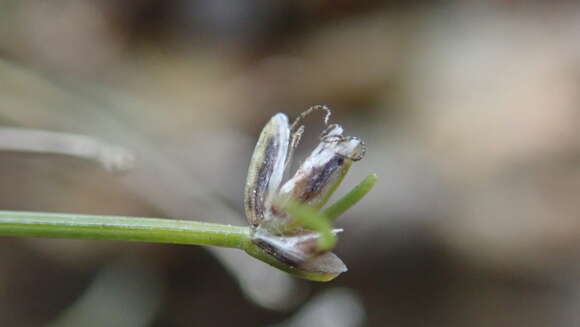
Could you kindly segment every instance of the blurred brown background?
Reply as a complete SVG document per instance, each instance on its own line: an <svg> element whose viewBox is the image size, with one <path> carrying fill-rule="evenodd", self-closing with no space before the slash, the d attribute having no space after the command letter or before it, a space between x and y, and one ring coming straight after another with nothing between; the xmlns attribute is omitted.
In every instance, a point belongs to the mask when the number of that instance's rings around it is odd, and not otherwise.
<svg viewBox="0 0 580 327"><path fill-rule="evenodd" d="M222 0L176 1L0 0L0 122L3 127L19 127L89 135L135 152L135 168L126 174L110 174L91 162L64 156L1 152L0 209L168 217L244 225L241 200L248 161L261 126L277 111L294 116L312 104L329 104L334 110L333 119L343 124L348 134L366 139L369 148L366 158L352 168L343 191L373 171L381 177L375 190L338 223L345 229L336 252L351 269L331 283L320 284L294 279L233 250L117 242L0 238L0 326L529 326L580 326L580 42L580 4L564 1L310 1ZM315 140L320 124L313 118L301 151L303 156Z"/></svg>

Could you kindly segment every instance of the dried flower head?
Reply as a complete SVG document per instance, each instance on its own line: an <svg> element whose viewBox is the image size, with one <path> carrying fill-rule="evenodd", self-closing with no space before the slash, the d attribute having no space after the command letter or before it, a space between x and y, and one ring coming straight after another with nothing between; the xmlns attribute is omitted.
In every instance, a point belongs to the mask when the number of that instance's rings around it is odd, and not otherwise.
<svg viewBox="0 0 580 327"><path fill-rule="evenodd" d="M252 240L260 248L285 264L300 269L315 270L332 269L338 273L347 270L341 260L329 251L335 244L337 229L332 229L330 220L319 212L342 181L354 161L362 160L366 149L364 142L360 138L343 135L343 128L337 124L327 124L331 113L327 106L319 105L309 108L290 124L286 115L282 113L275 114L263 129L255 148L248 172L244 201L247 219L252 228ZM298 145L304 130L303 120L308 115L317 110L325 112L324 122L326 127L320 136L320 142L291 178L284 180L289 169L294 151Z"/></svg>

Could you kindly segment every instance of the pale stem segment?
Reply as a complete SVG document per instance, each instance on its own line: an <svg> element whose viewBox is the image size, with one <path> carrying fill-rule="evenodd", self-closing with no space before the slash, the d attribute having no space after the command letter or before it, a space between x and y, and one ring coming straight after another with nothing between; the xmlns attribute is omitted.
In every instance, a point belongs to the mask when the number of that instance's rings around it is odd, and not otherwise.
<svg viewBox="0 0 580 327"><path fill-rule="evenodd" d="M31 129L2 127L0 130L0 151L27 152L41 154L51 154L64 155L98 162L105 168L113 172L125 171L131 168L134 162L134 155L124 148L106 143L95 138L83 135L74 134Z"/></svg>

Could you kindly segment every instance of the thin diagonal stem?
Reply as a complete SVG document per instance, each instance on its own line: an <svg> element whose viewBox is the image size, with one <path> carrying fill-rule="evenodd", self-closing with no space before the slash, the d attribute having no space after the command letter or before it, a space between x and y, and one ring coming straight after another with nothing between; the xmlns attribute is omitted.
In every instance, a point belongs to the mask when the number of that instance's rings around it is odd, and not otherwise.
<svg viewBox="0 0 580 327"><path fill-rule="evenodd" d="M367 176L363 181L356 186L348 193L340 199L323 211L324 216L325 216L331 221L333 221L357 203L371 190L378 179L378 177L376 174L372 174Z"/></svg>

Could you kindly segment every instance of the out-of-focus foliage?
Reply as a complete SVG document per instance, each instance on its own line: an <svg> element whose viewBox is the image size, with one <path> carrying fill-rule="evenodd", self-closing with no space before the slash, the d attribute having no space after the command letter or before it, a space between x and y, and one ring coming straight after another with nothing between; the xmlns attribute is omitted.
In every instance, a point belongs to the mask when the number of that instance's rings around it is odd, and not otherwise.
<svg viewBox="0 0 580 327"><path fill-rule="evenodd" d="M3 127L29 128L88 135L135 151L135 168L125 175L112 175L88 162L67 157L1 152L0 209L188 218L243 225L241 200L247 164L260 128L277 111L296 114L312 104L327 103L348 132L368 141L368 156L350 171L344 190L373 171L382 179L362 203L337 222L345 229L336 251L351 269L331 284L315 285L288 277L231 250L178 246L34 239L0 238L0 326L54 326L81 325L166 326L294 326L317 315L342 317L351 306L349 326L569 326L579 325L580 181L580 45L580 4L562 1L465 1L409 3L402 1L232 1L218 0L178 1L0 0L0 122ZM307 129L302 150L306 153L316 136ZM327 296L335 286L343 289L345 296Z"/></svg>

